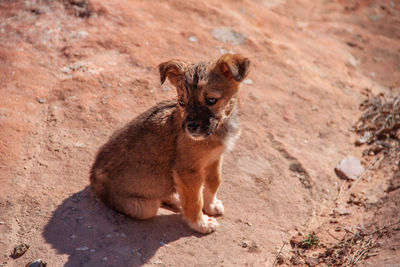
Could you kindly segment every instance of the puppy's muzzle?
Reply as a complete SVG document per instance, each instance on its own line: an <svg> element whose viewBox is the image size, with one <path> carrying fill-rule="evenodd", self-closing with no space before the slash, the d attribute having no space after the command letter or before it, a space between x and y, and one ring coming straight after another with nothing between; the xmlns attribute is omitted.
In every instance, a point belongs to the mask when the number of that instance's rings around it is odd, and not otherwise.
<svg viewBox="0 0 400 267"><path fill-rule="evenodd" d="M196 122L192 121L188 121L186 125L186 127L187 131L191 134L195 134L195 135L200 133L200 124Z"/></svg>

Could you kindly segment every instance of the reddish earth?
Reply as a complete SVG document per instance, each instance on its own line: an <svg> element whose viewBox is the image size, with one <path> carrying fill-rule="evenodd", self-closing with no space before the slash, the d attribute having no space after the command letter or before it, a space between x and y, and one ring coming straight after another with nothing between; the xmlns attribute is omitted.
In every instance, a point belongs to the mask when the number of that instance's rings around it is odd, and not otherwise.
<svg viewBox="0 0 400 267"><path fill-rule="evenodd" d="M249 0L227 1L123 1L77 0L51 1L0 1L0 261L5 266L23 266L31 260L42 258L51 266L127 266L150 265L183 266L193 265L208 266L271 266L283 244L282 255L290 257L290 238L300 232L304 234L314 231L323 244L335 243L341 238L346 227L380 228L395 223L399 216L399 190L385 191L400 176L393 164L376 164L350 191L346 191L352 183L341 180L334 174L334 168L344 157L352 155L362 160L365 169L375 161L374 157L362 158L362 148L353 146L357 136L349 130L361 114L357 106L364 100L363 91L367 87L375 93L398 94L400 87L400 3L396 1L322 1ZM240 110L243 131L234 151L225 157L223 172L224 180L219 195L225 206L225 216L218 219L220 226L216 232L205 236L194 233L183 223L181 215L161 209L159 216L149 221L134 221L106 208L91 195L88 180L88 173L97 150L114 131L160 100L175 98L175 93L171 85L160 86L157 65L165 60L176 58L197 61L213 59L230 50L244 54L252 60L248 83L242 86ZM400 260L400 235L398 229L383 237L377 254L357 264L375 266L396 266ZM219 28L229 28L237 33L233 43L220 41L213 36ZM24 255L14 260L10 255L11 250L21 242L31 245ZM351 214L337 217L335 224L331 223L331 209L347 208ZM348 204L350 193L356 195L365 205Z"/></svg>

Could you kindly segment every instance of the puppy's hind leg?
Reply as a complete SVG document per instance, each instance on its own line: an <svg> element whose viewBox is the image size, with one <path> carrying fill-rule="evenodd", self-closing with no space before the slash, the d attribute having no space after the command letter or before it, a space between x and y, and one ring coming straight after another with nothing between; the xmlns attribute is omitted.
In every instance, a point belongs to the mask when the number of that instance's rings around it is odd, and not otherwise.
<svg viewBox="0 0 400 267"><path fill-rule="evenodd" d="M158 199L148 199L136 197L119 197L115 201L115 208L119 211L131 217L136 219L143 220L149 219L157 215L157 212L162 202Z"/></svg>

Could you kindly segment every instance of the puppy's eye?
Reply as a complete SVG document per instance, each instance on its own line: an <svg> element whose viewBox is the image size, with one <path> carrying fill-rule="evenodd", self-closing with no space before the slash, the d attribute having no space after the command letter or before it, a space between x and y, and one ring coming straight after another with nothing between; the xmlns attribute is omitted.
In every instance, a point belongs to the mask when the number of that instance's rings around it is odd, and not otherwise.
<svg viewBox="0 0 400 267"><path fill-rule="evenodd" d="M206 98L205 100L206 104L211 106L212 105L216 104L218 100L217 98Z"/></svg>
<svg viewBox="0 0 400 267"><path fill-rule="evenodd" d="M179 100L178 102L181 107L184 107L185 106L185 102L183 100Z"/></svg>

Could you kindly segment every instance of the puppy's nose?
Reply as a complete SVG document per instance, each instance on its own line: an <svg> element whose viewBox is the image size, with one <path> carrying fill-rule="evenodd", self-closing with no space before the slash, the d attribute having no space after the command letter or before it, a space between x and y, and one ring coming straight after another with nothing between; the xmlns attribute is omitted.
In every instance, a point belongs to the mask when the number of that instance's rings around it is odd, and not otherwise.
<svg viewBox="0 0 400 267"><path fill-rule="evenodd" d="M199 128L199 124L195 122L191 121L190 120L187 124L187 128L190 133L194 133L198 131Z"/></svg>

